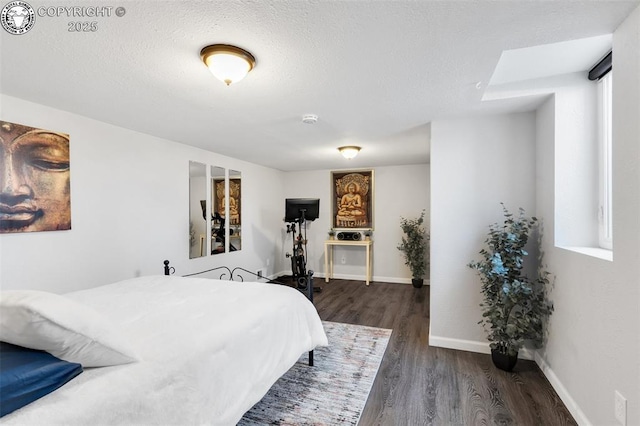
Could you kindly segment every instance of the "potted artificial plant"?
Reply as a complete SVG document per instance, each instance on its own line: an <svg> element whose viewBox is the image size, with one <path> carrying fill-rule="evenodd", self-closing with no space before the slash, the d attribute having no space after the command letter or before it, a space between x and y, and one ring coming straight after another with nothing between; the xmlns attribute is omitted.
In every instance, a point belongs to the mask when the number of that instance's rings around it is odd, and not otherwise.
<svg viewBox="0 0 640 426"><path fill-rule="evenodd" d="M412 283L414 287L418 288L422 287L427 266L427 244L429 236L423 225L425 213L423 209L421 216L416 219L408 219L401 217L401 228L405 235L402 238L402 242L397 247L403 254L405 259L405 263L410 269L412 273Z"/></svg>
<svg viewBox="0 0 640 426"><path fill-rule="evenodd" d="M502 224L495 223L489 227L489 232L485 242L487 246L479 252L483 260L470 262L469 267L476 270L481 279L483 301L480 305L482 309L482 319L478 322L485 328L490 344L493 362L497 367L506 371L511 371L517 361L518 353L526 341L530 341L537 347L542 346L547 320L553 309L553 305L547 298L547 288L549 284L549 273L540 266L535 277L531 278L525 275L522 270L525 258L528 254L524 249L531 231L538 223L535 217L527 218L523 209L519 208L519 214L516 218L502 203L505 219Z"/></svg>

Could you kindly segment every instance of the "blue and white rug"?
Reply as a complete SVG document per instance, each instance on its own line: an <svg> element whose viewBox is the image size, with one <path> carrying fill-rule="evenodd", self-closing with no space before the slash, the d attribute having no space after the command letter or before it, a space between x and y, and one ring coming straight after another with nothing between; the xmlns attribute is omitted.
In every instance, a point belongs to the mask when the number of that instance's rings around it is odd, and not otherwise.
<svg viewBox="0 0 640 426"><path fill-rule="evenodd" d="M239 426L260 425L315 425L357 425L393 330L330 322L323 322L329 343L328 347L317 348L314 352L315 367L309 367L307 355L303 355L295 365L276 382L263 399L247 412L238 424Z"/></svg>

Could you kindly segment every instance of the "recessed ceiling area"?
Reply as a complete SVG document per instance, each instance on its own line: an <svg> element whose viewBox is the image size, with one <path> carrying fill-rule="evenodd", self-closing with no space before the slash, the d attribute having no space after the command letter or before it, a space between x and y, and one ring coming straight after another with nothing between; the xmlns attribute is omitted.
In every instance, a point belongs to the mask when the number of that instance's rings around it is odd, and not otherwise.
<svg viewBox="0 0 640 426"><path fill-rule="evenodd" d="M309 170L427 163L429 159L430 124L433 120L534 109L540 100L528 98L482 101L483 94L503 53L587 38L608 37L636 6L640 0L602 1L365 1L265 1L255 2L218 0L203 2L167 1L124 1L125 15L96 18L97 32L69 33L66 16L38 16L33 28L23 36L1 32L0 87L1 93L280 170ZM214 78L200 58L201 48L215 43L241 46L255 56L256 66L243 80L228 86ZM361 152L352 160L345 160L336 148L347 145L361 146ZM301 117L312 112L319 117L314 125L303 124Z"/></svg>
<svg viewBox="0 0 640 426"><path fill-rule="evenodd" d="M499 85L520 81L536 79L588 70L607 54L612 48L612 34L607 34L599 36L510 50L504 51L501 55L490 81L490 85Z"/></svg>

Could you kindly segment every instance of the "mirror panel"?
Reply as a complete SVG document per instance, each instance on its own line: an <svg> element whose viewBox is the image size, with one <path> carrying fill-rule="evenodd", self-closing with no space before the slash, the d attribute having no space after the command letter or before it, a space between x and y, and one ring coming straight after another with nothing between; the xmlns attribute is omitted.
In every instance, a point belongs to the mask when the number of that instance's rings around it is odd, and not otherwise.
<svg viewBox="0 0 640 426"><path fill-rule="evenodd" d="M230 170L217 166L210 166L194 161L189 161L189 258L191 259L205 256L225 253L231 251L236 251L242 249L242 180L240 171Z"/></svg>
<svg viewBox="0 0 640 426"><path fill-rule="evenodd" d="M229 212L229 250L232 251L240 250L242 246L242 208L242 198L241 171L229 170L229 204L228 208Z"/></svg>
<svg viewBox="0 0 640 426"><path fill-rule="evenodd" d="M206 168L205 164L191 161L189 163L189 259L205 256L207 252L207 243L206 234L207 236L206 207L207 191Z"/></svg>
<svg viewBox="0 0 640 426"><path fill-rule="evenodd" d="M225 218L226 216L224 203L226 190L225 181L225 169L221 167L211 166L211 190L212 194L211 198L212 202L211 245L211 255L226 253L226 223Z"/></svg>

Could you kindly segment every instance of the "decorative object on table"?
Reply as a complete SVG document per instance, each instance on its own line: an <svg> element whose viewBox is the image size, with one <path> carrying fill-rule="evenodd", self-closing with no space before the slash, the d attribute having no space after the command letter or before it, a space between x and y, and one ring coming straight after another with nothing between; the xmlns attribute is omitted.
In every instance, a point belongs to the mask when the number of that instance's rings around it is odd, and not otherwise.
<svg viewBox="0 0 640 426"><path fill-rule="evenodd" d="M519 216L513 216L502 203L505 219L502 224L495 223L491 225L485 242L487 246L480 251L483 260L470 262L469 267L476 270L481 277L483 300L481 306L483 311L481 323L487 332L492 354L492 359L496 367L509 372L515 365L519 351L527 340L531 341L536 347L540 347L543 342L548 318L554 309L547 297L547 288L550 282L549 273L540 264L535 278L530 278L521 272L528 252L523 249L527 243L530 233L537 225L537 217L526 218L524 209L519 208Z"/></svg>
<svg viewBox="0 0 640 426"><path fill-rule="evenodd" d="M262 399L250 410L246 413L238 425L243 426L272 424L285 425L357 425L368 397L393 330L379 328L323 321L323 325L331 345L317 348L317 352L321 361L310 371L304 356L277 381Z"/></svg>
<svg viewBox="0 0 640 426"><path fill-rule="evenodd" d="M428 258L427 258L429 235L426 231L423 225L424 221L425 211L423 210L419 218L415 219L408 219L401 216L401 228L405 235L402 238L402 242L397 247L403 254L405 259L405 263L410 269L412 273L412 283L415 288L422 288L424 281L424 277L428 264Z"/></svg>
<svg viewBox="0 0 640 426"><path fill-rule="evenodd" d="M371 240L372 232L371 230L365 230L363 233L365 238L363 238L367 241Z"/></svg>
<svg viewBox="0 0 640 426"><path fill-rule="evenodd" d="M340 229L373 229L373 205L374 183L374 174L373 170L364 170L362 171L348 171L332 172L331 176L333 199L332 204L333 220L332 227Z"/></svg>
<svg viewBox="0 0 640 426"><path fill-rule="evenodd" d="M334 240L335 238L335 230L331 229L328 231L329 239L330 240Z"/></svg>
<svg viewBox="0 0 640 426"><path fill-rule="evenodd" d="M0 233L16 233L67 230L71 229L70 176L70 138L68 134L4 121L0 121L0 163L0 171L8 171L8 180L4 182L0 190Z"/></svg>
<svg viewBox="0 0 640 426"><path fill-rule="evenodd" d="M362 240L362 233L358 231L339 231L336 236L338 240L349 241L358 241Z"/></svg>

